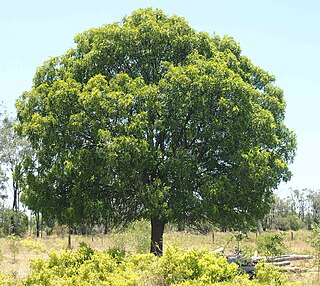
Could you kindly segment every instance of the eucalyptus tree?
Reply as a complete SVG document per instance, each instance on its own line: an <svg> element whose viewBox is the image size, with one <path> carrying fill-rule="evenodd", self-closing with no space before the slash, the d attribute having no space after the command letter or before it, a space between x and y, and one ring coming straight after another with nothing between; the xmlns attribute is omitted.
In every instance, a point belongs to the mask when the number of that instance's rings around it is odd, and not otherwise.
<svg viewBox="0 0 320 286"><path fill-rule="evenodd" d="M3 157L2 159L0 155L0 194L1 198L3 201L3 206L4 204L4 199L7 198L7 194L6 193L7 189L6 186L8 181L8 177L6 173L3 164L4 166L4 162ZM6 110L2 104L0 104L0 126L0 132L3 127L2 126L2 121L6 115ZM2 140L0 140L0 146L2 145ZM0 147L0 151L1 153L2 148Z"/></svg>
<svg viewBox="0 0 320 286"><path fill-rule="evenodd" d="M33 147L35 159L26 160L25 167L24 202L30 207L40 208L44 215L56 215L60 221L71 224L90 217L93 221L101 216L107 217L114 223L146 218L152 222L151 252L161 255L163 229L167 222L194 224L207 221L225 226L246 226L268 212L273 190L281 180L288 181L291 174L288 168L294 157L296 146L295 134L284 125L285 103L282 90L275 85L275 78L243 56L239 44L228 36L222 38L193 30L183 18L175 16L169 17L160 10L139 9L118 22L91 29L75 37L76 46L60 56L52 58L39 67L36 73L32 90L24 93L17 104L20 133L27 137Z"/></svg>
<svg viewBox="0 0 320 286"><path fill-rule="evenodd" d="M3 201L9 197L7 193L9 189L12 193L12 210L10 213L11 232L15 234L21 234L20 223L24 216L19 213L20 197L21 192L22 164L27 157L30 157L31 153L30 145L28 143L26 139L18 135L14 128L15 124L15 119L10 117L4 107L0 123L0 180L1 198Z"/></svg>
<svg viewBox="0 0 320 286"><path fill-rule="evenodd" d="M22 137L17 134L14 128L15 123L15 119L6 116L1 122L0 133L0 158L3 172L7 178L10 178L11 185L9 188L13 194L12 210L17 211L19 210L21 188L19 183L21 178L22 164L26 157L29 157L31 151L30 146L26 140Z"/></svg>

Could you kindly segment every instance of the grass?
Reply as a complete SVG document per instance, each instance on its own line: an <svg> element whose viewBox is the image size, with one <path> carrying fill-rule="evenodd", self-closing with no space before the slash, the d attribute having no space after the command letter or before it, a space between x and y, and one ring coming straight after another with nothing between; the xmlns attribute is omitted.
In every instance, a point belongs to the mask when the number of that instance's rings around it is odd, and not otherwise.
<svg viewBox="0 0 320 286"><path fill-rule="evenodd" d="M0 238L0 263L1 271L16 279L20 279L27 276L29 272L29 262L31 258L40 257L44 258L48 257L48 253L53 250L56 251L67 248L68 242L67 236L50 236L42 238L28 237L24 238L16 242L18 251L14 253L11 240L7 238ZM72 236L72 240L73 250L76 250L81 242L84 242L92 248L100 251L115 247L122 248L129 252L148 252L149 248L148 242L149 236L148 229L144 227L140 228L136 226L136 231L133 229L123 233L114 233L102 236ZM234 253L238 246L238 242L235 238L236 232L214 232L214 242L212 238L212 233L205 235L187 232L183 232L167 231L164 236L164 251L167 245L173 245L183 249L191 249L189 248L213 250L222 247L225 249L225 254ZM287 247L286 253L305 254L314 254L314 251L310 244L311 233L304 230L302 231L293 232L293 241L291 236L291 232L283 232L284 242ZM301 282L305 285L319 285L318 275L315 271L305 273L295 273L289 275L291 280ZM255 233L249 233L240 243L240 248L249 256L253 255L255 248ZM293 266L310 269L316 269L316 261L315 260L305 260L294 262Z"/></svg>

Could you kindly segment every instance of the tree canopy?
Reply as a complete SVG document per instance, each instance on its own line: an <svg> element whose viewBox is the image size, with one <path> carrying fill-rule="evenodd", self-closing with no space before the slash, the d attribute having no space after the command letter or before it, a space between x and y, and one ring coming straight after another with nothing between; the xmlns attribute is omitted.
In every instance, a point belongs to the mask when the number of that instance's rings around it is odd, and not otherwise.
<svg viewBox="0 0 320 286"><path fill-rule="evenodd" d="M112 224L143 218L151 219L152 226L152 252L162 253L162 234L165 223L172 222L195 225L207 221L226 226L245 226L268 212L273 190L282 180L287 181L291 175L287 165L293 161L296 147L295 134L284 125L285 103L282 90L275 85L275 78L243 56L239 45L230 37L211 36L204 32L197 32L188 25L184 18L165 15L160 9L138 9L120 22L93 28L75 37L76 46L61 56L52 58L39 67L36 73L32 90L24 93L17 103L19 132L28 138L34 150L34 156L24 161L25 174L23 196L24 202L31 208L42 212L45 217L54 215L62 222L70 224L84 220L106 219Z"/></svg>

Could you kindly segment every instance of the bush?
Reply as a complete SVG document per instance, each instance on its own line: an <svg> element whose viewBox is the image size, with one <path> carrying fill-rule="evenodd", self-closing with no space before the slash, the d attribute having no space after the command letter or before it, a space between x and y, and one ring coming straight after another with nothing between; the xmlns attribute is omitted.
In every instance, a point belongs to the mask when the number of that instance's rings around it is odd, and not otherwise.
<svg viewBox="0 0 320 286"><path fill-rule="evenodd" d="M289 217L280 216L278 216L274 218L274 225L275 229L281 230L282 231L286 231L290 230L290 222L288 218Z"/></svg>
<svg viewBox="0 0 320 286"><path fill-rule="evenodd" d="M15 280L11 277L0 272L0 285L5 286L12 286L17 285Z"/></svg>
<svg viewBox="0 0 320 286"><path fill-rule="evenodd" d="M257 281L263 285L272 285L276 286L287 285L301 285L297 283L292 283L288 282L288 280L287 276L282 274L279 269L275 266L270 264L266 264L263 262L259 262L255 267L256 277Z"/></svg>
<svg viewBox="0 0 320 286"><path fill-rule="evenodd" d="M203 250L198 251L194 250L183 251L173 247L169 247L162 258L160 264L159 274L164 277L165 285L169 285L187 280L196 280L203 283L209 283L232 280L238 273L238 266L235 264L228 264L226 258L222 257L216 257L216 254L212 252L207 252Z"/></svg>
<svg viewBox="0 0 320 286"><path fill-rule="evenodd" d="M288 217L290 225L290 229L295 231L305 228L306 226L302 221L297 215L289 215Z"/></svg>
<svg viewBox="0 0 320 286"><path fill-rule="evenodd" d="M274 224L275 228L279 230L284 231L292 230L297 231L297 230L305 228L306 226L302 221L297 215L291 214L292 215L284 216L278 216L274 218Z"/></svg>
<svg viewBox="0 0 320 286"><path fill-rule="evenodd" d="M260 254L265 255L268 257L276 256L281 255L283 254L286 248L285 244L283 242L283 237L280 235L272 233L265 233L262 235L257 237L256 240L257 249Z"/></svg>
<svg viewBox="0 0 320 286"><path fill-rule="evenodd" d="M237 265L233 264L228 264L224 257L216 257L215 253L202 250L189 250L185 251L172 247L168 247L163 257L157 257L151 254L126 254L120 258L112 251L98 252L91 249L83 243L76 252L66 251L59 253L51 253L49 259L45 260L38 258L34 260L31 265L31 273L27 278L21 281L19 285L55 285L84 286L99 285L128 286L170 286L215 286L213 285L238 286L279 285L287 286L291 285L283 275L270 265L259 264L257 267L257 279L250 280L247 274L239 274ZM6 286L11 285L3 283Z"/></svg>

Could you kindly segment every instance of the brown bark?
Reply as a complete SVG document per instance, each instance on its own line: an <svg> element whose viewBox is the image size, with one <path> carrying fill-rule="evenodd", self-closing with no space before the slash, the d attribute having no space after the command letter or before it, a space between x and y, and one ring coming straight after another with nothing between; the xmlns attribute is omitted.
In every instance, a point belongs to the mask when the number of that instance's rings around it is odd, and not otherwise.
<svg viewBox="0 0 320 286"><path fill-rule="evenodd" d="M36 215L35 213L36 217L36 237L40 237L40 215L39 211L36 211Z"/></svg>
<svg viewBox="0 0 320 286"><path fill-rule="evenodd" d="M68 228L68 248L71 249L71 231L72 233L71 225L69 225Z"/></svg>
<svg viewBox="0 0 320 286"><path fill-rule="evenodd" d="M162 256L163 254L163 235L165 223L163 220L156 218L152 218L151 221L151 244L150 253L152 253L157 256Z"/></svg>

